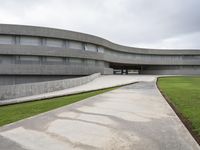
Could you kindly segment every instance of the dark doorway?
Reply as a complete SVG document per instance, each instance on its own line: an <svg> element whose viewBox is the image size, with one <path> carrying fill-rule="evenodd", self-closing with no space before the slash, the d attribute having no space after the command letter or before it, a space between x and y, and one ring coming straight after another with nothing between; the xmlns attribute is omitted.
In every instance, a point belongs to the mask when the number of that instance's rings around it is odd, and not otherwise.
<svg viewBox="0 0 200 150"><path fill-rule="evenodd" d="M110 68L113 68L113 74L139 74L142 67L138 65L123 64L117 63L110 63Z"/></svg>

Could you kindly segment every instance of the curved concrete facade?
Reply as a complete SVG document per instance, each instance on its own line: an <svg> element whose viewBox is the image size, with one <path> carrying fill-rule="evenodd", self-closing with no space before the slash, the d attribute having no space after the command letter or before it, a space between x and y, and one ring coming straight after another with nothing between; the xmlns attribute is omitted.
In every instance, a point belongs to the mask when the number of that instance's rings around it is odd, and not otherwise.
<svg viewBox="0 0 200 150"><path fill-rule="evenodd" d="M200 50L169 50L147 49L129 47L115 44L102 38L91 35L75 32L57 29L30 26L14 25L0 24L0 75L2 79L0 85L21 83L32 81L36 78L45 78L46 80L50 80L64 78L68 76L78 76L87 75L99 72L103 74L112 74L114 69L123 69L127 74L127 70L138 70L140 74L200 74Z"/></svg>

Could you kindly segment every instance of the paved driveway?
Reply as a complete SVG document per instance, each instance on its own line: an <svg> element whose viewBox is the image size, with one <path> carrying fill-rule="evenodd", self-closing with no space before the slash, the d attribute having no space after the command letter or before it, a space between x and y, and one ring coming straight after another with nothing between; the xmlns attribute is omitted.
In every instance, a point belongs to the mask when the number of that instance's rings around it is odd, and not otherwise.
<svg viewBox="0 0 200 150"><path fill-rule="evenodd" d="M142 80L138 83L127 86L99 95L87 99L83 101L48 112L32 118L26 119L22 121L0 128L0 149L5 150L68 150L72 149L89 150L101 149L110 150L200 150L198 145L170 107L166 102L157 89L155 83L155 77L151 76L141 76Z"/></svg>

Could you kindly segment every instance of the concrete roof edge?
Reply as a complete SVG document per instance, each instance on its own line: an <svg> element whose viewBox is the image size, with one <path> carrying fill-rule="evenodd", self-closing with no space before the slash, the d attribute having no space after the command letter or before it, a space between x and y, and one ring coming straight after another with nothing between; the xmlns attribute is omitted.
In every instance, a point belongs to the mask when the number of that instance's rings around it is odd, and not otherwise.
<svg viewBox="0 0 200 150"><path fill-rule="evenodd" d="M125 46L114 43L110 41L97 36L92 35L84 33L73 31L48 27L35 26L27 25L6 24L0 24L0 34L20 35L31 36L36 36L45 37L56 38L73 40L91 43L98 45L103 46L109 49L116 51L132 53L141 54L146 54L165 55L200 55L200 49L154 49L142 48Z"/></svg>

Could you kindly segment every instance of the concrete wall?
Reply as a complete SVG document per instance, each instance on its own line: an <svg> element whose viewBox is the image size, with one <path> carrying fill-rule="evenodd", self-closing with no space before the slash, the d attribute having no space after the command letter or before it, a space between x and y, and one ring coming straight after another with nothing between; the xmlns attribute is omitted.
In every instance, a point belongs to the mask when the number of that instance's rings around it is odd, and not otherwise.
<svg viewBox="0 0 200 150"><path fill-rule="evenodd" d="M143 69L139 72L142 74L151 74L168 75L200 75L200 66L143 66Z"/></svg>
<svg viewBox="0 0 200 150"><path fill-rule="evenodd" d="M159 75L198 75L200 74L200 70L197 70L189 68L187 69L180 69L172 70L174 69L170 70L172 69L160 70L159 69L153 70L144 70L140 72L141 74L152 75L156 75L154 74Z"/></svg>
<svg viewBox="0 0 200 150"><path fill-rule="evenodd" d="M76 86L87 82L96 77L96 75L79 79L68 79L64 80L63 77L80 76L90 75L95 73L108 74L112 74L114 66L119 65L125 69L129 68L130 69L142 69L138 72L142 74L200 74L200 50L169 50L149 49L130 47L115 44L102 38L91 35L75 32L63 30L48 28L28 26L0 24L0 94L1 100L39 94ZM52 81L56 79L62 79L62 80ZM40 82L45 80L50 82Z"/></svg>
<svg viewBox="0 0 200 150"><path fill-rule="evenodd" d="M69 88L82 85L91 81L100 76L99 72L95 74L89 76L78 78L61 80L51 81L36 83L32 83L22 84L12 85L0 86L0 101L6 100L7 99L11 99L15 98L28 96L37 95L45 93L52 92Z"/></svg>
<svg viewBox="0 0 200 150"><path fill-rule="evenodd" d="M137 54L153 54L158 55L156 54L167 55L178 55L182 54L187 55L200 54L200 52L195 50L189 50L184 49L180 51L181 50L169 50L167 49L163 51L164 50L154 49L149 49L130 47L115 44L109 41L99 37L87 34L86 34L64 30L50 28L38 27L31 26L15 25L1 24L0 27L0 34L5 35L16 35L17 38L17 35L40 37L44 38L44 37L64 39L70 40L79 41L86 43L90 43L105 47L109 49L113 49L117 51L133 53Z"/></svg>
<svg viewBox="0 0 200 150"><path fill-rule="evenodd" d="M0 75L0 86L7 85L11 85L22 84L29 83L40 82L49 81L58 80L74 78L82 77L84 76L74 76L66 75L68 76L64 75L52 75L54 76L50 75Z"/></svg>
<svg viewBox="0 0 200 150"><path fill-rule="evenodd" d="M89 75L93 73L99 72L103 74L112 74L112 69L109 65L115 63L129 65L156 65L157 68L151 71L163 69L160 66L194 66L200 66L200 50L169 50L147 49L123 46L111 42L102 38L86 34L63 30L48 28L28 26L8 25L0 25L0 75L53 75ZM177 69L177 74L188 73L187 69L180 72L180 69ZM198 73L191 67L191 74ZM159 71L154 71L154 73L159 73ZM146 73L151 72L147 69ZM141 71L143 74L145 71Z"/></svg>

